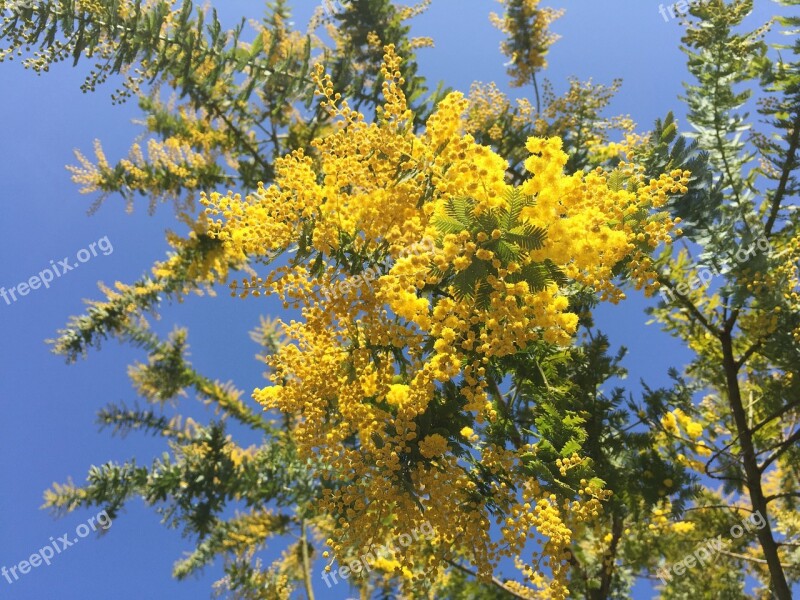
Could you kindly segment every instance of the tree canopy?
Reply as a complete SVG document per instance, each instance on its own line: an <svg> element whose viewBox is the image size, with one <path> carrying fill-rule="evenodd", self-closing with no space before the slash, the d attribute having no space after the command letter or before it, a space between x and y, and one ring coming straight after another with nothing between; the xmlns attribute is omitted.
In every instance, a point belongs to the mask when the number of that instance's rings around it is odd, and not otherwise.
<svg viewBox="0 0 800 600"><path fill-rule="evenodd" d="M92 466L83 484L60 483L45 493L45 505L59 513L98 505L113 519L133 498L142 498L195 544L194 552L175 563L174 576L182 579L219 560L226 570L215 591L224 597L262 599L326 597L311 569L317 560L367 598L613 599L630 597L637 577L651 578L662 598L789 598L800 579L800 235L797 210L800 131L800 16L751 24L752 0L692 2L684 27L686 132L669 112L643 133L629 119L606 114L620 86L570 80L562 96L543 77L560 12L531 0L501 0L502 12L489 18L502 31L510 86L529 90L531 99L512 100L497 84L477 84L465 94L425 80L415 56L433 40L413 37L409 23L431 0L407 8L389 0L324 1L304 32L293 27L287 0L266 1L262 17L225 30L213 8L159 0L1 0L0 61L19 59L39 74L65 59L89 68L83 90L115 82L114 102L138 101L144 130L127 157L111 164L97 141L92 158L78 151L72 178L96 203L120 196L131 211L144 199L152 212L168 200L187 233L168 235L173 251L137 281L107 287L51 341L55 352L74 362L111 337L142 349L144 359L128 369L143 405L107 405L97 419L114 433L149 432L166 440L160 457ZM214 289L226 289L246 303L266 294L280 299L288 314L265 317L252 334L266 369L264 386L249 391L197 371L188 360L185 328L163 339L149 325L164 304ZM651 318L693 353L683 371L670 370L671 385L634 393L622 387L626 349L615 350L593 314L600 302L616 303L632 293L652 298ZM172 409L188 395L217 409L218 418L201 424ZM286 548L279 560L264 564L266 543ZM237 441L246 433L262 441L247 447ZM703 576L685 575L698 562ZM800 0L779 0L789 10Z"/></svg>

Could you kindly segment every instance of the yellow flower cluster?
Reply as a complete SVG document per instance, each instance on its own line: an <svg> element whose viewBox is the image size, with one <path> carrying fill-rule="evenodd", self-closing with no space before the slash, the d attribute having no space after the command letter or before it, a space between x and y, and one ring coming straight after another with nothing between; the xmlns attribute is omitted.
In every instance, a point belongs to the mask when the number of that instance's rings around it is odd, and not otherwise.
<svg viewBox="0 0 800 600"><path fill-rule="evenodd" d="M232 286L241 295L273 294L300 310L301 318L282 325L288 343L270 358L272 384L253 393L259 404L293 417L298 453L328 466L320 475L334 480L319 507L336 518L331 545L335 555L366 551L372 544L430 521L435 529L437 552L423 556L449 556L464 549L483 576L489 576L503 552L522 548L535 531L547 538L535 576L549 569L552 598L565 598L563 553L570 540L570 523L596 517L606 493L589 485L563 505L522 472L521 457L529 448L512 451L482 443L472 427L461 428L485 471L515 481L516 491L505 483L492 483L492 499L513 522L505 524L502 542L492 539L488 509L479 501L477 483L449 447L458 431L449 432L450 422L430 423L425 418L441 396L443 384L460 385L464 413L474 425L498 418L487 392L487 368L492 360L519 352L539 341L567 345L578 324L563 290L554 284L536 290L514 276L527 266L549 259L571 278L614 299L622 294L612 285L612 267L667 239L673 222L652 210L663 203L665 191L678 185L679 176L669 176L630 192L623 184L614 189L608 172L566 175L560 139L530 139L529 179L521 189L537 201L519 216L524 224L548 230L544 246L510 261L485 248L503 232L478 228L447 234L436 228L453 200L470 198L476 219L510 207L505 160L463 130L468 103L458 92L443 99L419 136L412 131L412 115L401 92L400 57L387 45L383 68L385 102L376 122L369 123L338 94L320 67L314 73L323 107L336 119L331 134L314 142L314 157L299 150L277 161L275 184L244 197L214 193L202 199L212 223L210 233L224 244L224 256L267 260L287 251L292 258L263 277L255 276ZM458 275L481 262L497 269L485 282L491 288L486 306L460 297L443 274L450 269ZM410 548L395 559L411 572L423 554ZM564 471L579 465L579 456L563 460ZM368 268L380 274L377 278L357 276ZM428 563L426 569L435 574L438 564Z"/></svg>
<svg viewBox="0 0 800 600"><path fill-rule="evenodd" d="M167 241L175 251L167 260L156 263L151 271L157 280L185 278L185 280L204 285L206 290L210 295L214 295L212 284L226 281L231 268L243 264L246 257L239 252L231 253L234 248L217 243L209 237L209 223L205 215L201 214L195 221L185 215L179 217L191 230L184 238L168 230Z"/></svg>
<svg viewBox="0 0 800 600"><path fill-rule="evenodd" d="M80 193L88 194L101 189L104 179L104 174L110 170L110 166L104 152L100 140L94 139L94 149L96 162L94 163L78 151L74 152L81 166L68 166L67 169L73 174L72 179L74 183L81 185Z"/></svg>
<svg viewBox="0 0 800 600"><path fill-rule="evenodd" d="M487 131L491 140L495 142L499 141L503 132L499 122L500 118L506 113L510 113L511 106L508 97L499 90L495 84L483 85L473 84L469 96L469 104L465 128L467 132L474 135L480 131Z"/></svg>
<svg viewBox="0 0 800 600"><path fill-rule="evenodd" d="M780 257L779 262L770 270L746 272L747 290L757 295L768 297L777 293L790 313L800 312L800 235L796 235L784 241L774 237L769 241L776 249L773 256ZM741 328L756 338L769 336L777 330L779 322L779 314L785 309L780 306L774 306L775 300L760 301L755 309L750 313L742 316L740 323ZM791 332L794 340L800 342L800 325Z"/></svg>
<svg viewBox="0 0 800 600"><path fill-rule="evenodd" d="M491 12L489 21L509 37L501 45L502 52L510 58L509 74L513 77L512 85L520 87L529 83L535 73L548 65L545 58L550 46L558 40L560 36L553 34L549 29L552 22L563 16L565 11L539 7L541 0L497 0L507 8L503 17Z"/></svg>
<svg viewBox="0 0 800 600"><path fill-rule="evenodd" d="M172 136L162 140L152 138L147 141L146 155L139 143L132 144L127 158L121 159L117 165L110 165L98 139L94 142L95 162L76 149L75 155L80 165L67 165L74 183L81 185L80 192L85 194L99 191L106 194L111 190L122 190L128 199L128 210L132 212L132 192L151 195L151 211L154 207L156 199L165 197L172 198L180 208L185 204L191 206L193 202L193 195L186 201L178 201L183 191L191 191L199 187L201 177L217 173L216 153L211 146L220 142L225 135L206 130L189 130L187 138Z"/></svg>
<svg viewBox="0 0 800 600"><path fill-rule="evenodd" d="M693 420L680 409L675 409L662 417L662 424L667 431L675 435L680 435L680 427L684 430L690 439L695 440L699 438L703 433L704 428L702 424Z"/></svg>
<svg viewBox="0 0 800 600"><path fill-rule="evenodd" d="M690 457L682 453L678 453L676 457L678 464L685 466L700 473L705 473L704 457L709 457L712 453L712 449L703 438L707 427L713 432L707 438L714 439L713 428L707 425L717 419L714 414L703 414L703 422L694 420L681 409L676 409L662 416L661 423L664 430L656 435L656 441L658 448L665 450L674 446L674 441L670 437L681 438L691 452ZM672 484L672 480L666 480L660 491L665 496ZM703 402L707 402L710 397L706 397Z"/></svg>
<svg viewBox="0 0 800 600"><path fill-rule="evenodd" d="M671 506L669 502L665 502L659 507L653 507L648 526L649 530L662 532L671 527L671 522L669 517L671 513Z"/></svg>
<svg viewBox="0 0 800 600"><path fill-rule="evenodd" d="M668 194L679 193L688 174L677 171L637 187L635 192L623 187L609 190L609 178L600 168L587 175L580 173L565 177L562 171L567 159L558 137L547 140L531 138L526 145L533 155L524 164L535 175L522 186L524 193L537 196L536 206L526 210L533 224L549 228L547 249L535 254L534 258L549 258L563 267L569 276L601 292L603 297L615 301L625 297L612 283L614 265L631 256L632 273L638 287L644 287L649 294L656 288L648 283L653 278L652 263L645 252L636 252L637 247L652 250L662 243L670 241L669 233L676 224L664 214L656 215L644 225L637 216L643 207L659 208L666 202ZM623 165L618 174L624 173L632 184L637 178L637 170ZM578 231L590 234L576 239Z"/></svg>
<svg viewBox="0 0 800 600"><path fill-rule="evenodd" d="M419 442L420 453L426 458L430 459L445 454L448 448L446 439L439 434L433 434L427 436Z"/></svg>
<svg viewBox="0 0 800 600"><path fill-rule="evenodd" d="M154 170L161 170L167 174L184 179L186 188L196 187L196 182L191 177L193 172L205 166L206 160L203 155L194 151L189 144L171 136L162 142L151 138L147 143L148 159L146 160L139 145L135 143L131 149L131 158L121 160L120 165L130 173L133 182L130 186L136 189L148 189L147 182L149 174L141 168L149 165Z"/></svg>
<svg viewBox="0 0 800 600"><path fill-rule="evenodd" d="M265 540L273 535L282 525L283 516L275 515L270 511L255 510L249 513L238 515L228 522L229 526L228 532L222 539L222 547L228 552L244 552L251 548L260 546Z"/></svg>
<svg viewBox="0 0 800 600"><path fill-rule="evenodd" d="M101 3L97 0L80 0L76 3L78 9L89 13L96 16L103 14L104 9ZM124 2L120 4L123 6L128 3ZM121 5L120 11L124 10Z"/></svg>

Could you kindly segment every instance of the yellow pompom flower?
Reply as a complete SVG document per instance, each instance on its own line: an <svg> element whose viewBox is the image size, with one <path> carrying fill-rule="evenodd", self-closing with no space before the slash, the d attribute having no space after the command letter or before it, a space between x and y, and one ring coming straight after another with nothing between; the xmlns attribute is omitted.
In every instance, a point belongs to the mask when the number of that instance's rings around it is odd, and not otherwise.
<svg viewBox="0 0 800 600"><path fill-rule="evenodd" d="M443 455L447 450L447 440L442 436L438 434L431 434L422 439L419 444L420 453L428 459Z"/></svg>
<svg viewBox="0 0 800 600"><path fill-rule="evenodd" d="M391 405L398 407L402 406L408 399L409 395L409 389L407 385L399 384L393 384L389 387L389 391L386 394L386 401Z"/></svg>
<svg viewBox="0 0 800 600"><path fill-rule="evenodd" d="M689 437L693 439L697 439L702 435L703 431L703 426L699 423L692 421L686 425L686 431Z"/></svg>

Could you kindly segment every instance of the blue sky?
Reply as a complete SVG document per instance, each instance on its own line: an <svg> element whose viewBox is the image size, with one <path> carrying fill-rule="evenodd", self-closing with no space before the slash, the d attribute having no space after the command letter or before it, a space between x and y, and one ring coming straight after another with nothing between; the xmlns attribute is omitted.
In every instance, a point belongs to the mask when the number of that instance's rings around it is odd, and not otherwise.
<svg viewBox="0 0 800 600"><path fill-rule="evenodd" d="M133 281L165 254L164 229L177 226L170 206L163 206L151 217L144 201L129 215L122 201L112 197L93 217L85 214L93 198L80 195L63 166L72 163L74 147L90 153L93 139L100 138L111 161L123 156L139 130L132 122L138 115L135 105L111 106L112 84L82 95L79 88L88 65L73 69L63 63L41 78L13 63L0 66L0 121L3 125L0 153L4 214L0 219L0 286L11 287L67 256L72 264L80 251L106 236L114 251L94 256L57 279L8 305L0 298L0 398L4 414L0 427L0 566L11 567L67 532L72 533L97 511L76 512L58 521L41 509L43 491L55 481L83 481L89 465L135 457L145 464L164 450L162 441L133 435L123 440L97 431L94 413L107 403L136 400L126 373L127 364L142 358L139 352L111 341L84 361L68 366L43 343L73 315L83 312L82 299L98 297L97 282ZM681 28L676 20L665 21L652 0L563 0L553 4L568 10L553 29L563 36L550 55L547 76L562 91L569 75L606 84L621 76L624 88L612 105L612 114L630 114L643 130L668 111L683 112L677 99L685 73L684 58L678 47ZM200 578L178 583L171 578L172 563L192 547L191 541L163 527L154 511L134 500L101 540L90 535L10 585L0 577L0 598L31 600L57 595L64 599L206 598L221 571L212 567ZM257 349L246 336L261 314L280 314L278 304L269 299L238 301L223 292L218 298L191 298L183 304L165 307L157 330L167 333L177 324L190 328L191 359L201 373L222 380L232 379L246 392L261 384L262 367L253 359ZM500 5L488 0L433 0L432 9L415 21L414 34L434 37L437 48L420 52L419 61L424 75L466 92L473 81L495 81L507 91L499 34L488 22L488 13ZM614 343L630 348L627 365L632 383L644 378L652 385L665 384L667 368L681 365L687 356L678 344L652 326L645 327L644 301L636 296L618 306L600 309L597 321ZM261 15L261 4L247 0L228 0L220 4L224 18ZM296 21L304 25L316 2L296 0ZM759 0L756 21L772 15L772 3ZM347 598L343 585L333 593L318 592L319 598ZM653 594L646 585L638 586L635 598L649 598ZM202 409L185 410L203 419Z"/></svg>

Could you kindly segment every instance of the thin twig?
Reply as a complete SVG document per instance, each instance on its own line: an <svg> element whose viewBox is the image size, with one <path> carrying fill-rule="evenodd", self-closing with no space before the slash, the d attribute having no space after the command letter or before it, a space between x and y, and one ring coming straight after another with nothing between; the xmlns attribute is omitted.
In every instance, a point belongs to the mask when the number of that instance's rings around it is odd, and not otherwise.
<svg viewBox="0 0 800 600"><path fill-rule="evenodd" d="M492 578L492 584L516 598L520 600L530 600L529 597L520 595L506 586L506 585L494 576ZM478 575L473 571L452 560L446 560L447 563L474 578L478 579Z"/></svg>
<svg viewBox="0 0 800 600"><path fill-rule="evenodd" d="M302 533L300 542L303 565L303 576L306 593L308 600L315 600L311 580L311 568L308 547L306 523L304 519L301 524L301 529Z"/></svg>

